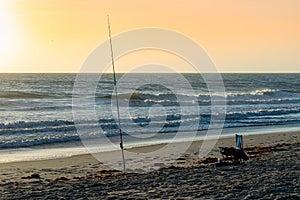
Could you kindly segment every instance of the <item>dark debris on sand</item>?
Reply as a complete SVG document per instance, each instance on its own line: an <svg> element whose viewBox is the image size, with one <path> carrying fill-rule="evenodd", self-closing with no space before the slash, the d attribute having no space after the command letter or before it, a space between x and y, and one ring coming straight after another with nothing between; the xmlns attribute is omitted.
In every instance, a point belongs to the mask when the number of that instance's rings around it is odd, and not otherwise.
<svg viewBox="0 0 300 200"><path fill-rule="evenodd" d="M133 174L115 175L107 172L107 176L100 178L95 177L91 178L69 180L51 181L46 181L30 183L10 183L0 187L1 194L0 199L273 199L300 199L300 161L299 157L300 149L300 144L294 144L292 145L284 145L270 149L262 156L254 157L242 165L234 166L229 166L224 168L216 169L211 164L185 168L172 167L144 174Z"/></svg>

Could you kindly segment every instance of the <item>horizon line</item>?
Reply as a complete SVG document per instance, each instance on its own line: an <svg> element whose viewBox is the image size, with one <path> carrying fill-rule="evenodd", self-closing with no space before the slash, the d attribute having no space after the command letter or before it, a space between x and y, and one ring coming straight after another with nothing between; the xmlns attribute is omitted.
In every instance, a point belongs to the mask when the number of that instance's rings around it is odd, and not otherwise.
<svg viewBox="0 0 300 200"><path fill-rule="evenodd" d="M235 73L242 74L249 74L253 73L260 74L278 74L287 73L285 74L294 73L300 73L300 71L220 71L216 73L224 74L231 74ZM96 74L100 72L55 72L37 71L29 72L25 71L27 72L0 72L0 74L76 74L81 73L92 74ZM115 74L123 74L127 73L138 74L145 74L149 73L149 74L153 73L158 73L173 74L173 73L160 71L154 72L124 72L120 71L122 72L118 72ZM199 72L196 72L179 72L177 73L186 74L195 74ZM111 74L114 72L105 72L102 74ZM207 74L208 73L214 73L216 72L200 72L201 73Z"/></svg>

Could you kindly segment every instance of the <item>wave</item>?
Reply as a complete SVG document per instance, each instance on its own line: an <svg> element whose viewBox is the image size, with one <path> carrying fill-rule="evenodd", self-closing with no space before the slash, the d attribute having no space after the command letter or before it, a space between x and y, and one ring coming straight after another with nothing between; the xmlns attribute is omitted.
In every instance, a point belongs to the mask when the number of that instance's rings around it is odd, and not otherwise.
<svg viewBox="0 0 300 200"><path fill-rule="evenodd" d="M119 94L118 97L120 99L135 100L144 100L144 98L142 98L140 93L136 92L132 92L134 93L127 93ZM105 96L100 95L96 95L96 98L114 99L115 97L115 95L103 95Z"/></svg>
<svg viewBox="0 0 300 200"><path fill-rule="evenodd" d="M76 141L80 140L80 137L78 136L74 122L70 121L56 120L58 121L28 122L19 122L0 125L0 148L12 148L27 147L54 143ZM125 128L124 135L131 134L142 134L152 132L148 125L150 124L161 128L158 133L160 134L176 132L180 129L181 130L191 131L192 124L198 123L198 130L207 130L210 124L211 116L209 113L205 113L200 116L194 116L196 115L182 116L178 114L168 115L165 121L161 120L162 116L154 116L153 118L143 117L136 117L132 119L126 119L128 123L124 124L121 128ZM265 110L256 110L245 112L241 111L237 112L228 113L225 120L224 128L237 127L264 126L270 125L295 124L300 124L300 118L296 116L300 113L300 108L295 108L292 110L281 110L277 109ZM99 122L100 127L97 134L102 133L108 137L114 137L119 136L118 127L114 119L100 119ZM82 125L88 130L90 126L89 122L83 122ZM86 137L95 137L95 130L90 130L91 134ZM294 112L295 116L287 118L284 114L292 115Z"/></svg>
<svg viewBox="0 0 300 200"><path fill-rule="evenodd" d="M75 125L74 121L70 120L50 120L48 121L20 121L5 123L0 123L0 134L8 134L20 132L27 133L35 131L40 132L63 131L75 131ZM228 110L226 114L226 120L235 119L246 119L244 118L263 116L261 117L278 116L283 116L291 114L296 114L300 113L300 104L290 104L284 107L276 107L264 108L266 107L259 108L255 107L251 107L246 110L242 107L238 109L233 107ZM172 112L166 115L162 113L163 114L157 114L151 117L147 116L147 109L143 115L135 116L131 116L127 119L120 119L124 122L143 123L149 123L155 121L160 121L166 118L166 121L170 122L175 121L179 121L183 119L190 119L194 118L199 117L192 114L182 116L179 109L176 110L172 109ZM116 124L115 120L111 117L104 118L99 118L99 124L104 126L114 124ZM209 118L211 114L209 106L207 109L200 108L200 116L204 119ZM81 125L88 125L92 122L88 121L83 121ZM113 126L108 128L114 129ZM191 106L190 109L194 109Z"/></svg>
<svg viewBox="0 0 300 200"><path fill-rule="evenodd" d="M46 136L38 138L25 138L25 137L17 139L18 140L11 140L4 142L0 142L0 149L11 148L19 148L30 147L40 145L48 144L59 143L75 141L79 141L80 139L80 137L76 134L69 134L71 135L57 136L59 135Z"/></svg>
<svg viewBox="0 0 300 200"><path fill-rule="evenodd" d="M222 96L221 94L215 93L204 92L196 94L172 93L169 92L167 93L156 91L156 94L143 92L123 93L118 95L118 98L122 99L133 100L166 100L170 101L180 99L191 99L195 98L202 99L211 99L212 96ZM281 90L275 89L266 88L262 89L249 91L241 91L237 92L237 91L233 92L227 91L225 94L227 98L234 99L248 98L250 97L254 99L256 98L260 99L264 98L268 99L274 97L281 99L287 98L290 99L300 99L300 94L298 91L294 90ZM110 99L116 97L113 95L98 95L97 98L106 98Z"/></svg>
<svg viewBox="0 0 300 200"><path fill-rule="evenodd" d="M0 84L0 101L0 148L21 147L72 141L80 139L76 132L76 127L72 119L72 98L86 98L93 101L85 101L76 109L82 109L84 114L91 105L83 104L96 102L96 108L99 121L96 126L90 121L83 121L80 125L88 130L93 127L102 128L104 133L108 137L118 136L118 126L112 116L111 102L114 97L112 75L104 76L99 80L96 95L89 91L84 91L87 95L77 94L73 92L74 75L47 75L4 75ZM119 90L120 107L124 110L124 105L134 107L129 111L133 116L127 119L121 119L129 130L138 134L154 131L154 128L161 127L160 134L165 134L178 131L178 127L188 131L195 122L199 123L198 130L207 130L211 117L211 103L212 97L222 97L220 93L210 93L204 80L193 74L184 75L195 90L190 94L180 82L176 83L176 94L163 85L170 85L175 80L172 75L164 75L156 74L155 76L161 77L156 84L147 84L136 89L136 85L144 85L144 77L150 74L133 74L126 85L126 90ZM299 74L272 75L260 74L223 74L226 93L227 114L225 123L225 127L242 127L287 124L300 124L300 105ZM168 115L164 117L164 113L150 112L149 108L156 104L160 104ZM199 107L201 116L194 116L193 107ZM214 98L216 105L224 103L221 98ZM181 110L180 106L185 106L186 111L184 116L180 115ZM88 87L89 79L86 81ZM130 93L127 91L135 91Z"/></svg>
<svg viewBox="0 0 300 200"><path fill-rule="evenodd" d="M50 97L49 94L39 93L28 92L18 91L4 91L0 93L0 98L13 99L33 99L48 98Z"/></svg>
<svg viewBox="0 0 300 200"><path fill-rule="evenodd" d="M265 116L265 117L277 115L277 116L284 115L300 113L300 107L295 107L291 108L286 108L268 109L260 109L244 111L240 111L230 112L226 114L226 119L241 119L250 117Z"/></svg>
<svg viewBox="0 0 300 200"><path fill-rule="evenodd" d="M23 91L2 91L0 94L0 99L10 99L8 100L17 99L15 100L22 99L63 99L71 99L73 94L72 95L72 91L55 91L55 90L53 91L44 92L34 91L27 92ZM74 96L76 96L75 93Z"/></svg>
<svg viewBox="0 0 300 200"><path fill-rule="evenodd" d="M43 127L53 127L65 125L74 125L74 123L73 121L63 120L54 120L52 121L39 121L33 122L21 121L10 123L0 123L0 129L5 129L22 128L26 128Z"/></svg>
<svg viewBox="0 0 300 200"><path fill-rule="evenodd" d="M136 91L132 93L119 93L118 96L119 99L129 100L148 101L177 101L198 99L199 102L206 101L210 100L212 96L223 96L222 94L214 93L209 93L208 91L204 91L193 94L177 93L172 93L172 91L148 90L143 91ZM226 91L225 96L230 101L238 101L243 99L247 100L252 99L259 101L265 99L289 99L300 100L300 94L299 90L293 89L288 90L284 89L260 88L262 89L258 89L247 91ZM41 99L50 98L48 99L58 98L69 99L73 96L74 98L78 97L82 98L82 94L72 94L72 91L66 91L57 93L54 91L48 93L38 92L11 91L10 91L5 91L0 93L0 98L9 99ZM108 91L101 91L107 93L105 94L101 93L99 90L92 98L103 99L111 99L116 98L112 90L110 95Z"/></svg>
<svg viewBox="0 0 300 200"><path fill-rule="evenodd" d="M122 107L122 100L129 101L129 107L150 107L155 104L159 104L163 106L191 106L195 105L204 106L210 106L211 104L212 97L220 97L222 94L215 93L211 94L206 91L199 92L195 94L187 94L183 93L175 94L169 91L155 91L148 90L144 91L136 91L132 93L121 93L117 96L120 100ZM280 104L284 105L293 104L300 104L300 94L298 90L294 89L287 90L283 90L268 88L262 88L260 89L251 90L247 91L228 91L225 93L226 97L226 103L223 98L213 98L215 105L221 105L225 103L228 105L243 105L274 104ZM110 104L110 101L115 98L115 94L108 94L107 90L105 95L98 93L93 97L85 97L88 98L96 98L96 103L103 104ZM125 105L128 106L127 102Z"/></svg>
<svg viewBox="0 0 300 200"><path fill-rule="evenodd" d="M262 99L264 98L269 99L271 98L276 99L274 98L280 99L287 98L300 99L300 94L298 91L294 90L281 90L277 89L263 88L265 89L261 89L244 92L228 92L226 93L228 98L237 98L235 99L246 98Z"/></svg>
<svg viewBox="0 0 300 200"><path fill-rule="evenodd" d="M264 88L262 89L258 89L250 91L243 92L239 91L241 92L228 92L227 95L230 96L249 96L247 95L256 96L271 95L273 94L280 91L281 90L276 89Z"/></svg>
<svg viewBox="0 0 300 200"><path fill-rule="evenodd" d="M142 92L138 91L133 93L124 93L119 95L120 99L130 100L129 105L139 107L136 113L140 116L135 116L129 119L120 119L125 123L129 131L140 133L149 132L150 123L156 127L162 127L159 133L164 134L176 132L180 129L189 131L195 121L199 123L198 130L206 130L209 125L211 117L210 111L211 99L211 94L203 92L195 94L173 94L169 92L149 91ZM300 123L300 93L296 90L283 90L264 88L258 90L238 92L226 92L227 99L228 111L226 115L225 127L241 127L260 126L290 124L295 124ZM75 124L72 120L44 120L42 121L19 121L7 123L0 123L0 148L8 148L27 147L53 143L74 141L81 140L77 134ZM98 124L102 129L103 133L108 137L114 137L119 135L117 124L114 119L103 115ZM153 104L160 104L164 106L174 106L174 108L169 108L172 112L166 116L158 114L154 116L148 117L143 107L153 106ZM190 115L180 116L180 108L174 109L179 106L179 103L192 109L192 106L199 104L201 113L201 120L198 122L199 116ZM42 111L46 113L50 111L60 113L64 108L71 111L71 106L60 104L56 106L53 103L49 104L42 102ZM26 111L39 112L39 106L25 106L29 103L24 101L25 107L19 105L20 110L14 108L14 112L24 112ZM52 95L43 95L31 93L18 93L17 96L21 98L22 95L27 98L48 98ZM109 100L115 96L109 95L104 95L96 94L97 100ZM85 121L81 124L88 129L91 125L89 121ZM9 106L17 101L7 101ZM5 98L0 101L5 105ZM2 98L9 93L0 95ZM128 133L124 132L125 136Z"/></svg>

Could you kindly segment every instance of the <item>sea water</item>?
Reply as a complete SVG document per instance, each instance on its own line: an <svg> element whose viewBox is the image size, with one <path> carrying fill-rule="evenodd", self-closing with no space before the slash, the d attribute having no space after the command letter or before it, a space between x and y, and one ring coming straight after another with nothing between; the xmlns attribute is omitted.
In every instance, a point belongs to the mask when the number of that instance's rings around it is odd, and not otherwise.
<svg viewBox="0 0 300 200"><path fill-rule="evenodd" d="M76 74L0 74L0 152L10 153L10 159L8 157L3 160L13 160L14 152L25 152L34 148L46 149L52 147L53 153L47 151L47 158L52 156L55 148L55 155L69 155L66 149L73 143L77 145L80 140L74 121L72 99L81 94L74 94L73 89ZM127 74L125 83L118 92L119 101L128 103L120 105L120 113L129 108L130 116L121 115L121 124L125 127L122 134L143 135L136 146L152 143L159 143L160 139L170 136L180 130L183 137L186 132L197 130L201 136L208 129L211 121L211 98L213 94L208 89L206 83L200 74L182 74L194 92L188 92L186 86L179 81L174 80L175 74ZM300 74L221 74L226 92L226 115L224 125L224 134L235 133L227 130L237 129L251 132L262 133L281 127L282 131L293 128L293 130L298 128L300 123ZM119 133L119 128L115 111L115 97L112 74L103 74L98 83L94 96L86 98L93 98L94 106L100 133L107 137L117 140ZM155 77L156 82L151 84L143 83L150 76ZM72 150L73 154L79 154L87 151L81 146L76 151ZM176 86L176 93L167 87L170 83ZM83 123L88 131L91 125L88 119ZM199 115L195 115L193 110L196 106L200 109ZM187 106L187 112L181 113L181 106ZM117 74L117 79L121 79L125 74ZM178 101L185 98L186 104ZM158 107L152 113L153 106ZM85 112L84 105L81 110ZM90 135L92 139L94 133ZM146 136L152 134L150 138ZM157 137L152 137L154 133Z"/></svg>

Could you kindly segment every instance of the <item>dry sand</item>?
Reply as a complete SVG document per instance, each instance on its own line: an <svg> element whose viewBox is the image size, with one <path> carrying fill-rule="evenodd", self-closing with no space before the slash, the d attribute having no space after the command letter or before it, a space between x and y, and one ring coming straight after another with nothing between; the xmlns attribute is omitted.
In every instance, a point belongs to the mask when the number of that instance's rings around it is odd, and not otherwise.
<svg viewBox="0 0 300 200"><path fill-rule="evenodd" d="M131 173L123 174L106 168L90 154L57 159L28 162L20 162L0 164L0 199L106 199L125 198L156 199L166 198L197 199L299 199L300 184L300 147L299 143L300 139L298 131L289 133L278 133L244 136L244 147L263 146L272 146L272 148L266 148L266 152L253 158L241 165L215 169L214 164L205 164L197 157L202 141L195 141L185 153L168 168L157 158L156 166L163 167L163 169L142 173ZM234 137L220 139L208 157L221 157L217 147L224 146L234 146ZM159 148L159 144L145 147L134 148L130 151L140 152L149 151ZM139 172L144 172L142 168Z"/></svg>

